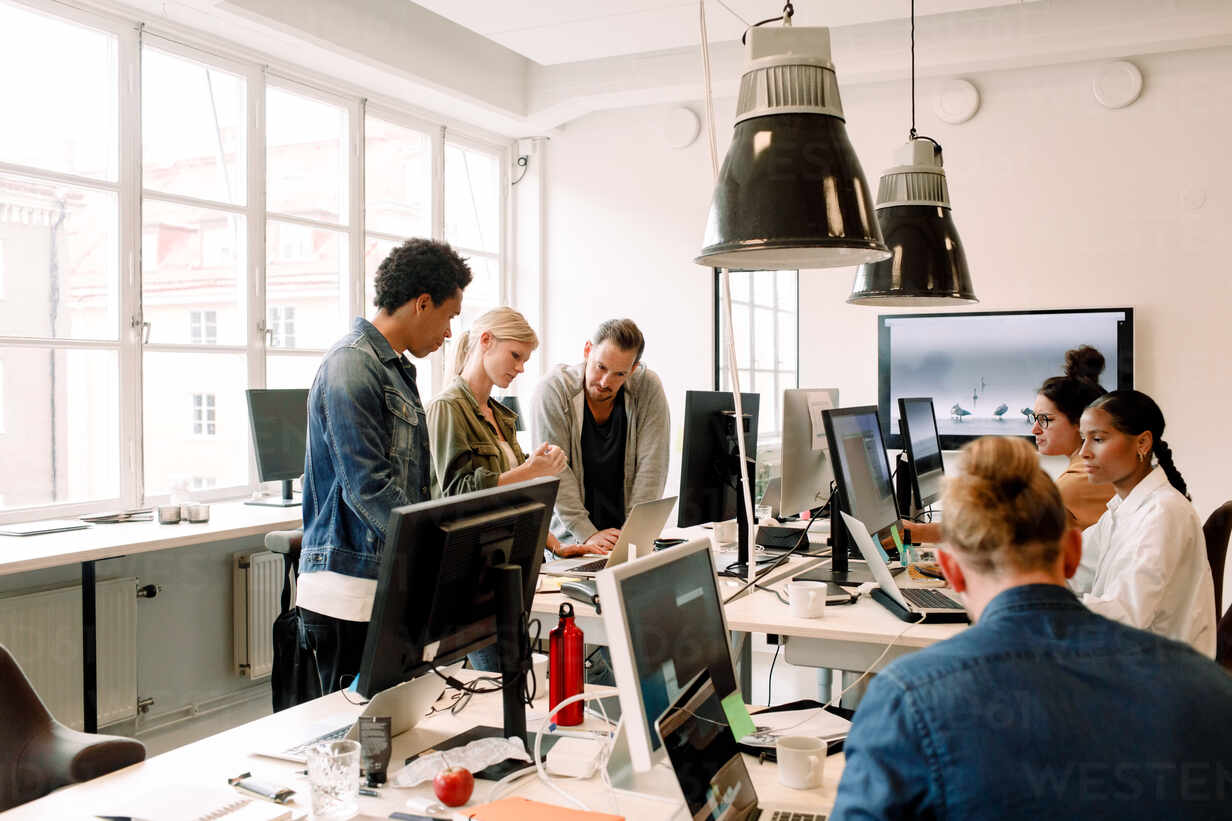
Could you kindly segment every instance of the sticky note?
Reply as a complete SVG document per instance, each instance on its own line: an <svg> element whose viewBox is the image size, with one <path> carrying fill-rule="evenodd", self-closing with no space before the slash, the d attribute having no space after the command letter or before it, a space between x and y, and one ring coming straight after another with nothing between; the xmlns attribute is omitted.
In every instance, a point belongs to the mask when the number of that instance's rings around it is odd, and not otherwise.
<svg viewBox="0 0 1232 821"><path fill-rule="evenodd" d="M756 728L744 702L740 691L736 690L723 699L721 704L735 738L738 740L755 732Z"/></svg>
<svg viewBox="0 0 1232 821"><path fill-rule="evenodd" d="M903 543L898 531L897 525L891 525L891 531L893 540L897 549L901 552L903 548Z"/></svg>

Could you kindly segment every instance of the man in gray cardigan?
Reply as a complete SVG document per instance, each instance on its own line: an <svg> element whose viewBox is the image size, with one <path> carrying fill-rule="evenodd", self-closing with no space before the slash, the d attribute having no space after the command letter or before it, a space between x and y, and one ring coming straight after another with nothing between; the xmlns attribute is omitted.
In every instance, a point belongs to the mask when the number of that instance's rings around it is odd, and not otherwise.
<svg viewBox="0 0 1232 821"><path fill-rule="evenodd" d="M643 335L631 319L616 319L603 322L584 348L584 361L578 365L555 365L536 388L532 401L532 436L536 448L546 441L562 448L568 463L562 474L551 528L558 538L592 546L596 552L608 552L614 546L629 510L637 504L662 498L669 462L669 409L660 378L640 362L645 345Z"/></svg>

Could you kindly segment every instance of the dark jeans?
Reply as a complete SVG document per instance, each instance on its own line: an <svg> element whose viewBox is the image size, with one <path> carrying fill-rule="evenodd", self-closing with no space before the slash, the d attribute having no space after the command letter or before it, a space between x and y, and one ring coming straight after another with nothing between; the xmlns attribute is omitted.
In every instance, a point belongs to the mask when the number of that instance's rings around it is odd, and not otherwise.
<svg viewBox="0 0 1232 821"><path fill-rule="evenodd" d="M299 613L299 638L301 648L308 652L314 661L321 694L325 695L349 686L359 672L369 623L338 619L300 608Z"/></svg>

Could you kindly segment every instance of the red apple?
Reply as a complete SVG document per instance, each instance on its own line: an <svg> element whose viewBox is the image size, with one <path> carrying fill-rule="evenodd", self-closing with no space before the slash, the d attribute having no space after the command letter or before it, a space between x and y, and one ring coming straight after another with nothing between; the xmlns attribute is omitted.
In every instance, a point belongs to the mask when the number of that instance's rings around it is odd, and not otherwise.
<svg viewBox="0 0 1232 821"><path fill-rule="evenodd" d="M433 780L433 786L435 794L440 801L446 805L452 807L461 806L469 800L474 788L474 777L469 770L459 767L447 767L438 773Z"/></svg>

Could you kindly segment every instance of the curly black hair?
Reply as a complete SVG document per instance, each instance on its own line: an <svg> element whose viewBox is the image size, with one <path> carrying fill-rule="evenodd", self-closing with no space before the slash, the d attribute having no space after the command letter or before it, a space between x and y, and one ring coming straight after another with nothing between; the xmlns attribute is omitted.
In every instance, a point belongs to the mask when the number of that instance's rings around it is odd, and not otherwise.
<svg viewBox="0 0 1232 821"><path fill-rule="evenodd" d="M394 247L378 267L376 275L374 305L390 313L425 293L429 295L434 305L438 306L469 285L472 279L472 273L464 258L457 254L448 243L428 239L414 238Z"/></svg>

